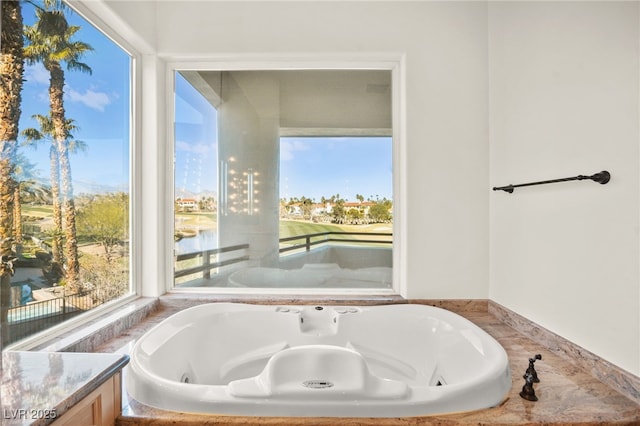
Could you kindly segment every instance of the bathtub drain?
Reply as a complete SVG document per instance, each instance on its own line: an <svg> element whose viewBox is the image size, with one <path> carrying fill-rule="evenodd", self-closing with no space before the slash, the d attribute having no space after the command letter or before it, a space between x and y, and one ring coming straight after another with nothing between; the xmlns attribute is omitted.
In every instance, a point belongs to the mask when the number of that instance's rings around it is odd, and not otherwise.
<svg viewBox="0 0 640 426"><path fill-rule="evenodd" d="M303 386L314 389L322 389L329 388L333 386L333 383L329 381L321 380L308 380L303 382Z"/></svg>

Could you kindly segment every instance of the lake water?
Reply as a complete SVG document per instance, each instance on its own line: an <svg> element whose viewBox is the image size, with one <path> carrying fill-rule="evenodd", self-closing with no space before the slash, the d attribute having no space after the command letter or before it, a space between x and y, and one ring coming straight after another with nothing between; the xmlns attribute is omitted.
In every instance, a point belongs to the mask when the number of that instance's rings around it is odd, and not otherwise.
<svg viewBox="0 0 640 426"><path fill-rule="evenodd" d="M175 250L176 254L181 254L199 252L210 249L217 248L218 241L217 240L217 232L214 230L203 230L193 237L187 237L175 242Z"/></svg>

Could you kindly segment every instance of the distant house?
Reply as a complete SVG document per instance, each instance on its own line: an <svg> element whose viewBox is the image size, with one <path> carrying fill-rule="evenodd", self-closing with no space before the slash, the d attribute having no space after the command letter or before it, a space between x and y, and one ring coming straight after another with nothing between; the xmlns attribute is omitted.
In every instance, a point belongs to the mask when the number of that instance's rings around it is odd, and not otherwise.
<svg viewBox="0 0 640 426"><path fill-rule="evenodd" d="M311 216L317 216L328 213L327 212L327 206L331 206L327 203L327 205L326 206L320 203L316 203L311 205Z"/></svg>
<svg viewBox="0 0 640 426"><path fill-rule="evenodd" d="M356 202L345 202L344 204L344 208L348 210L351 209L356 209L361 212L365 216L369 214L369 210L371 206L375 205L376 203L368 201L364 202L358 202L360 201Z"/></svg>
<svg viewBox="0 0 640 426"><path fill-rule="evenodd" d="M324 204L318 203L309 205L307 209L309 216L314 217L332 214L336 204L328 202ZM361 202L358 201L354 202L344 202L342 205L345 210L358 210L362 216L368 216L371 207L377 204L376 202L368 201ZM284 215L291 217L300 217L305 215L305 209L301 203L294 203L284 207Z"/></svg>
<svg viewBox="0 0 640 426"><path fill-rule="evenodd" d="M178 199L176 202L179 210L182 211L195 211L199 210L198 202L196 199L190 198L186 198L182 199Z"/></svg>

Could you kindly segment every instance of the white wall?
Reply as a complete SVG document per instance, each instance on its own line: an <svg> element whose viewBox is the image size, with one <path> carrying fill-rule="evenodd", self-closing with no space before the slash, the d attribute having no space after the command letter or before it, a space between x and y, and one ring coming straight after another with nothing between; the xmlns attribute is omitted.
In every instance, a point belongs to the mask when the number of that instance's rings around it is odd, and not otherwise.
<svg viewBox="0 0 640 426"><path fill-rule="evenodd" d="M410 232L406 234L407 296L414 298L486 298L488 294L488 157L486 4L477 3L363 2L164 2L157 2L157 50L162 57L183 57L188 58L244 55L248 58L268 57L273 54L365 55L369 53L388 52L406 54L406 135L406 170L396 170L405 177L408 197L402 219Z"/></svg>
<svg viewBox="0 0 640 426"><path fill-rule="evenodd" d="M602 185L589 181L564 183L518 189L512 194L498 192L491 194L491 275L490 298L635 374L640 374L639 209L639 108L638 3L547 2L533 3L504 3L489 4L489 37L491 186L498 186L599 172L606 169L613 175L609 184Z"/></svg>

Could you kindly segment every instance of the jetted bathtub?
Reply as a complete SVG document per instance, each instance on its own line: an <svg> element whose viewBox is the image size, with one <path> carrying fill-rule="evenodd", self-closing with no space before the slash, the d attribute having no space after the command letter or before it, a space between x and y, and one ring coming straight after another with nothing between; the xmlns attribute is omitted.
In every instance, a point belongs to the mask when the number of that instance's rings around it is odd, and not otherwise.
<svg viewBox="0 0 640 426"><path fill-rule="evenodd" d="M498 342L477 326L459 315L432 306L405 304L361 307L347 306L282 306L215 303L197 306L174 314L142 336L133 348L126 378L127 391L134 399L150 406L175 411L257 416L305 416L384 417L415 416L475 410L496 406L504 400L511 386L510 371L506 352Z"/></svg>

